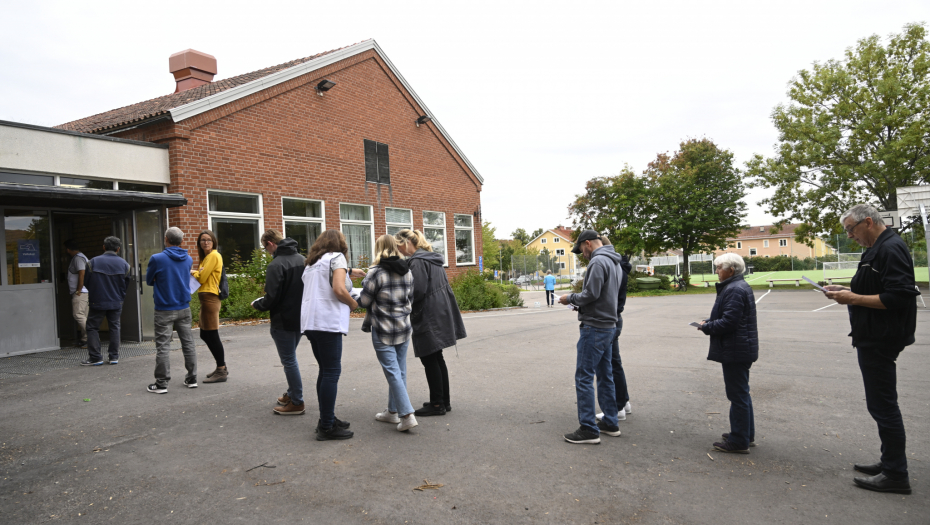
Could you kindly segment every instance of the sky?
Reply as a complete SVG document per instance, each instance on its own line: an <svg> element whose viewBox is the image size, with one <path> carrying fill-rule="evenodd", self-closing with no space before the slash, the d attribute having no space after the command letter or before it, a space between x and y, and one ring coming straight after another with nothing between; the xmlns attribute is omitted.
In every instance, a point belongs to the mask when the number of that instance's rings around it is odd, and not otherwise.
<svg viewBox="0 0 930 525"><path fill-rule="evenodd" d="M787 102L787 84L798 71L830 59L838 59L861 38L900 32L906 23L929 21L930 1L784 1L775 2L671 1L641 2L466 1L221 2L175 1L141 2L70 2L0 0L5 39L0 49L0 120L51 126L173 92L175 83L166 63L170 54L192 47L218 58L217 80L374 38L486 181L481 194L483 218L497 228L497 238L509 237L516 228L532 230L572 224L566 208L591 178L618 174L626 163L639 172L659 153L675 151L684 139L706 137L733 153L739 167L754 154L772 155L778 136L770 117L774 106ZM747 224L766 225L776 220L757 204L767 190L753 190L747 197Z"/></svg>

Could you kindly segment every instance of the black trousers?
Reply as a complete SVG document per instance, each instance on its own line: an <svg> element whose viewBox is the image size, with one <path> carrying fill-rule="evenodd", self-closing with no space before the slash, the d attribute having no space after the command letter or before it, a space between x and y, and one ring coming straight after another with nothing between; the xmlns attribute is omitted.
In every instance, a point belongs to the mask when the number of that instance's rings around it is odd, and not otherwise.
<svg viewBox="0 0 930 525"><path fill-rule="evenodd" d="M554 290L548 290L547 288L546 293L546 301L547 305L554 305L555 295Z"/></svg>
<svg viewBox="0 0 930 525"><path fill-rule="evenodd" d="M420 358L421 362L424 366L430 391L430 403L434 405L443 406L447 406L451 405L450 401L449 380L448 371L443 356L442 349L436 352Z"/></svg>
<svg viewBox="0 0 930 525"><path fill-rule="evenodd" d="M903 347L891 348L867 347L857 346L858 360L863 380L866 398L867 409L877 424L881 445L881 453L882 473L889 478L895 480L906 479L908 475L906 455L906 436L902 417L897 400L896 381L896 359Z"/></svg>

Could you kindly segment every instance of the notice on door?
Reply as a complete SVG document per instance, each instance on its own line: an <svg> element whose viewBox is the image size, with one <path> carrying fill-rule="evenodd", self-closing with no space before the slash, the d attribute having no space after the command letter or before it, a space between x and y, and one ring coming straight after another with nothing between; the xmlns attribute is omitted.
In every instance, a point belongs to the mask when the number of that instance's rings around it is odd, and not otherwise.
<svg viewBox="0 0 930 525"><path fill-rule="evenodd" d="M23 268L40 267L39 240L18 240L18 267Z"/></svg>

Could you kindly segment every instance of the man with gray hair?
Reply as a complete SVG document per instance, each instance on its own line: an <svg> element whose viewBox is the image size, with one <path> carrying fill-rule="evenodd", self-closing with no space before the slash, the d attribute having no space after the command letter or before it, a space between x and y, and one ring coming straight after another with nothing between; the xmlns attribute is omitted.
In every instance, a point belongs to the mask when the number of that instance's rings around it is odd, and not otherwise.
<svg viewBox="0 0 930 525"><path fill-rule="evenodd" d="M196 355L194 342L191 332L192 318L189 305L191 294L189 282L192 259L186 250L180 247L183 241L183 233L177 226L166 229L165 240L166 247L163 252L152 255L146 269L146 283L153 288L155 310L154 319L156 354L155 383L148 386L149 393L165 394L170 380L170 342L173 330L177 331L181 343L187 373L183 384L189 388L197 388L196 371Z"/></svg>
<svg viewBox="0 0 930 525"><path fill-rule="evenodd" d="M855 464L854 469L870 476L854 478L855 485L869 490L905 494L911 494L907 468L905 428L897 400L895 361L902 350L915 342L917 307L915 297L920 294L916 287L913 261L906 245L896 233L885 226L878 210L868 204L859 204L849 209L840 219L848 237L867 249L863 254L849 287L834 285L825 286L826 296L840 304L848 305L852 342L857 351L859 364L865 390L867 409L877 424L881 445L881 460L873 464Z"/></svg>
<svg viewBox="0 0 930 525"><path fill-rule="evenodd" d="M88 351L88 359L81 362L82 366L99 366L103 364L99 331L103 318L107 319L109 330L109 341L108 348L109 364L114 365L118 364L120 344L120 327L121 313L130 278L131 266L119 254L121 247L121 240L114 236L109 236L104 239L103 245L105 253L88 261L85 273L85 285L88 290L88 301L89 311L86 323Z"/></svg>

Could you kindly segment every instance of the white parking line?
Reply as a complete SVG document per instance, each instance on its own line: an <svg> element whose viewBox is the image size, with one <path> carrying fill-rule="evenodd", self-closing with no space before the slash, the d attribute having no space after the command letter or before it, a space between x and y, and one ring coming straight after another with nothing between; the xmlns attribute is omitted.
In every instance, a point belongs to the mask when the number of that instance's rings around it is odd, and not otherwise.
<svg viewBox="0 0 930 525"><path fill-rule="evenodd" d="M760 297L759 298L759 299L755 301L755 304L758 304L764 297L770 293L771 293L771 290L768 291Z"/></svg>
<svg viewBox="0 0 930 525"><path fill-rule="evenodd" d="M812 312L816 312L825 309L840 303L833 303L826 306L813 310L812 311Z"/></svg>

